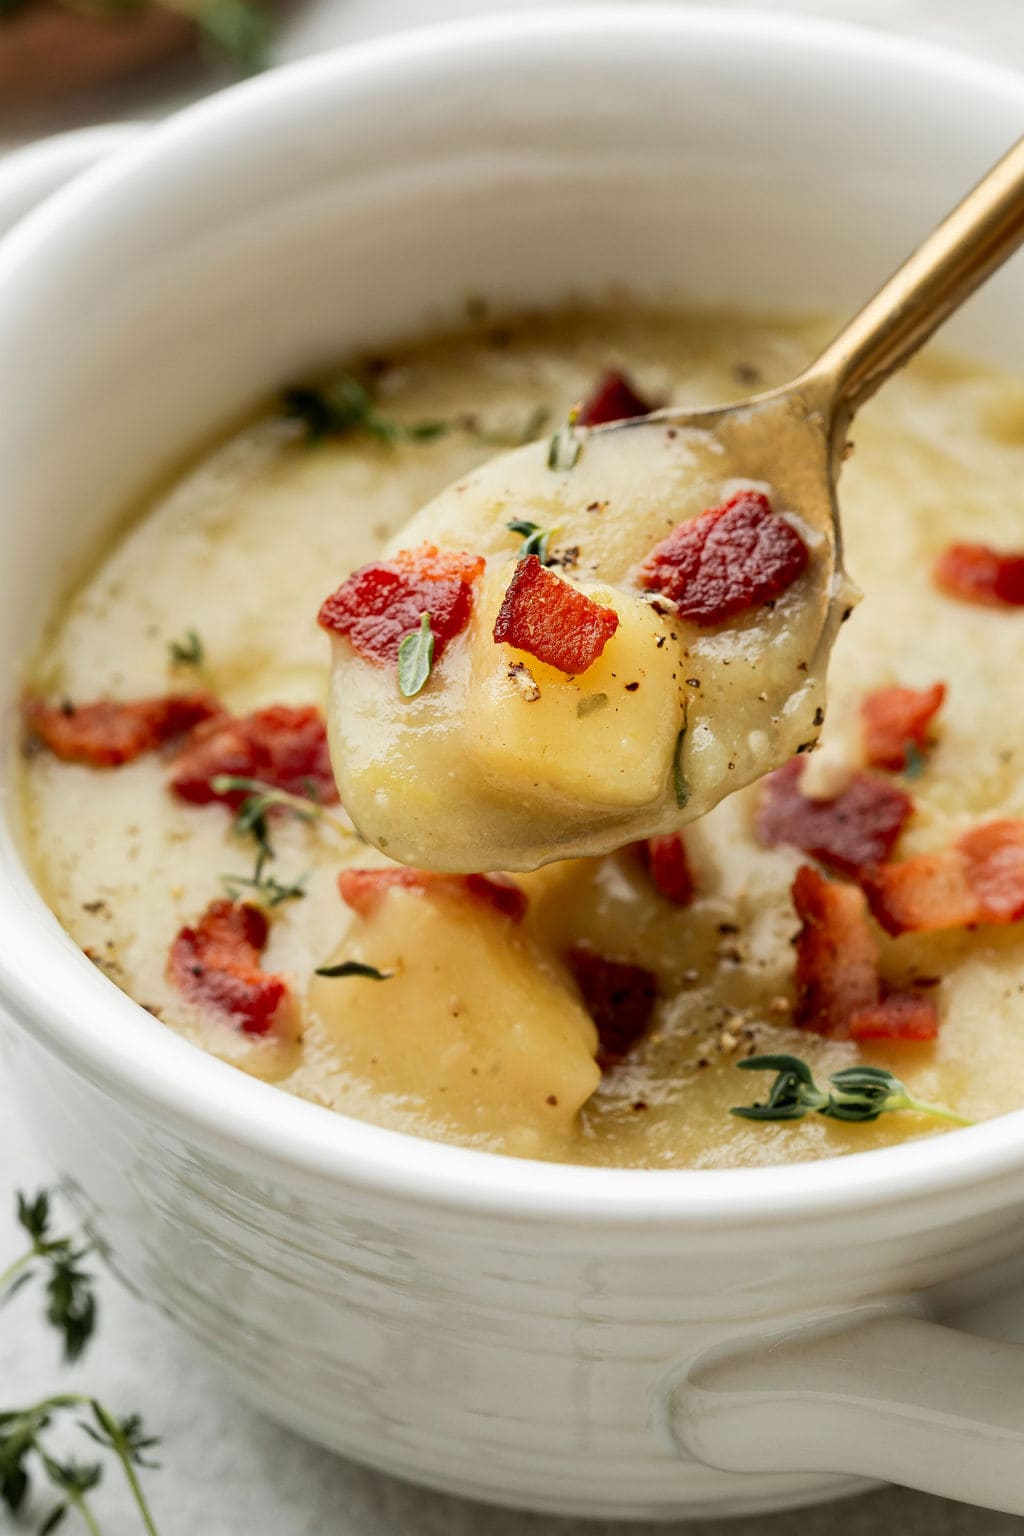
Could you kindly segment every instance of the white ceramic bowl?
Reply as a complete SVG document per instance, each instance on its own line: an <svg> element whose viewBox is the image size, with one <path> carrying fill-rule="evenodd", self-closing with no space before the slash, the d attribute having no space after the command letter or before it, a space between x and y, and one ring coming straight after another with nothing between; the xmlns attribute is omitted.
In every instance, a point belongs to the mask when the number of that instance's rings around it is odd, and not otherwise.
<svg viewBox="0 0 1024 1536"><path fill-rule="evenodd" d="M927 1321L1019 1280L1024 1249L1024 1113L925 1142L809 1166L724 1172L612 1172L517 1161L411 1139L303 1104L196 1051L117 991L65 936L33 888L8 825L0 847L0 997L14 1021L5 1046L28 1116L59 1169L80 1191L121 1272L206 1344L257 1404L322 1443L414 1479L490 1500L573 1513L658 1516L763 1509L831 1496L879 1476L1024 1513L1024 1365L1017 1351ZM505 303L542 303L621 279L635 289L772 307L853 306L1022 129L1024 79L941 51L791 18L632 7L522 15L400 36L291 67L216 97L153 129L44 204L0 247L0 636L8 737L16 730L17 666L67 582L145 487L283 380L451 315L471 292ZM1001 361L1023 365L1021 261L995 280L958 323L960 342Z"/></svg>

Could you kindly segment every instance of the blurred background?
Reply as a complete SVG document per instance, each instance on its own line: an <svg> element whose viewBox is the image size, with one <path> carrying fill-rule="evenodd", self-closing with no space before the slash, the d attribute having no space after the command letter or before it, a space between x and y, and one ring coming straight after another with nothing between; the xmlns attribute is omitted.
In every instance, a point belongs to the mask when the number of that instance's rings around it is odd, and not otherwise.
<svg viewBox="0 0 1024 1536"><path fill-rule="evenodd" d="M487 12L525 8L524 0L0 0L0 150L52 131L114 118L159 116L248 72L341 44L411 26ZM704 0L714 8L788 11L851 20L888 30L930 37L1024 67L1024 0L823 0ZM533 0L532 8L543 9L566 0Z"/></svg>

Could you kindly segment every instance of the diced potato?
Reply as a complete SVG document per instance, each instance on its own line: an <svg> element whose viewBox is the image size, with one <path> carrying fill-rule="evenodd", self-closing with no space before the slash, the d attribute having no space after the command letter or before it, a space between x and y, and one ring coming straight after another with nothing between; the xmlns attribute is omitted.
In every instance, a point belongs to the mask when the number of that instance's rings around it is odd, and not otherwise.
<svg viewBox="0 0 1024 1536"><path fill-rule="evenodd" d="M472 672L466 707L465 747L486 781L514 790L518 783L527 798L559 797L571 806L642 807L659 801L665 794L682 717L678 645L671 642L672 625L644 600L603 584L586 584L587 596L618 613L620 625L593 666L574 679L507 644L493 642L494 620L516 566L511 562L490 567L481 583L470 638Z"/></svg>
<svg viewBox="0 0 1024 1536"><path fill-rule="evenodd" d="M550 1140L552 1134L570 1136L577 1111L599 1084L594 1026L568 982L508 918L469 896L391 889L367 919L353 917L334 961L357 960L390 975L387 979L313 977L309 1002L349 1070L382 1092L418 1100L432 1116L463 1133L508 1137L521 1154Z"/></svg>

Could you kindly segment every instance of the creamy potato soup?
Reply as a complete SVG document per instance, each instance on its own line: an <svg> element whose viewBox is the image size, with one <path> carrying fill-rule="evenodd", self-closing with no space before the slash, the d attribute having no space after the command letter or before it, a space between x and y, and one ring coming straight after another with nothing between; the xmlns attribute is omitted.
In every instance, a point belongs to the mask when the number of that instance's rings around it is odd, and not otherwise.
<svg viewBox="0 0 1024 1536"><path fill-rule="evenodd" d="M774 488L748 480L678 509L679 537L660 527L621 561L662 572L638 605L587 575L589 526L608 549L631 479L613 468L564 527L510 514L485 549L406 521L501 450L539 439L533 455L564 455L570 408L593 422L639 417L658 404L711 405L794 377L835 327L730 314L687 314L617 306L490 323L352 364L323 384L302 384L165 491L63 604L25 682L24 825L38 883L59 918L97 967L170 1028L239 1068L319 1104L399 1130L515 1155L628 1167L716 1167L802 1160L885 1145L946 1125L928 1106L973 1121L1024 1102L1024 791L1019 724L1024 674L1024 384L989 370L928 352L864 411L841 485L847 567L865 595L840 632L828 671L828 707L800 641L800 596L816 550ZM519 762L541 744L548 759L544 807L526 785L516 835L583 790L621 808L685 775L706 676L728 711L727 662L743 668L745 709L791 665L797 709L790 761L678 831L632 840L612 853L509 874L514 861L436 857L428 870L394 862L360 836L359 751L370 761L374 724L406 699L429 751L452 754L429 684L453 635L467 635L459 706L475 714L473 762L515 798ZM490 835L451 758L445 796L409 760L387 769L385 793L479 848ZM524 591L560 612L578 596L607 615L579 606L558 639L608 649L577 670L540 659ZM686 667L677 713L646 709L666 654ZM358 622L365 646L350 689L330 658ZM700 610L709 539L731 529L710 607ZM714 606L741 562L744 609ZM729 1113L760 1103L762 1119Z"/></svg>

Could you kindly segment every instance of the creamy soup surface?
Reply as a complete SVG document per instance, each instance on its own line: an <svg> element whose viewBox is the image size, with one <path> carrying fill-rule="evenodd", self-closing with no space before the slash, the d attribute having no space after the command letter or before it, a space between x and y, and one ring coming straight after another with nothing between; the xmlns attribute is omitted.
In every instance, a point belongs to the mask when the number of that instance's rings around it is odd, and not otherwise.
<svg viewBox="0 0 1024 1536"><path fill-rule="evenodd" d="M1024 930L1017 924L877 938L886 977L934 1002L941 1023L936 1041L853 1043L794 1028L794 875L813 860L792 846L764 847L754 825L761 785L741 790L684 830L694 896L683 906L660 895L636 847L514 876L529 902L521 921L457 888L390 888L370 915L341 901L339 869L387 867L388 859L359 840L338 806L309 822L282 811L269 814L270 872L284 898L270 907L262 967L287 976L294 1003L288 1024L257 1038L186 998L167 974L172 940L225 893L251 900L256 844L223 804L188 804L168 793L168 747L112 769L71 764L36 746L23 759L24 824L39 885L63 924L106 975L170 1027L239 1068L322 1105L403 1131L527 1157L629 1167L718 1167L802 1160L875 1147L932 1132L939 1123L907 1112L852 1126L810 1114L796 1122L747 1123L727 1111L762 1096L770 1081L736 1069L751 1054L792 1052L823 1082L839 1068L869 1061L893 1070L916 1095L978 1120L1024 1103ZM202 688L237 716L272 704L326 704L331 648L316 619L321 602L355 568L375 560L419 507L520 435L555 426L609 368L622 369L648 399L700 407L794 377L836 327L731 314L687 314L618 306L478 326L354 366L389 424L445 423L445 430L385 440L361 428L311 442L293 419L271 413L233 437L158 499L64 604L27 680L47 700L131 700ZM807 771L814 795L833 794L852 770L862 699L879 688L947 686L929 750L888 776L914 799L895 857L944 849L979 820L1024 817L1019 721L1024 683L1024 613L954 601L934 586L933 560L955 540L1019 546L1024 458L1024 385L990 370L928 352L863 413L841 487L848 570L865 593L832 653L826 730ZM595 1029L565 956L580 948L650 972L658 999L644 1037L601 1072ZM315 976L316 969L355 963L380 973Z"/></svg>

